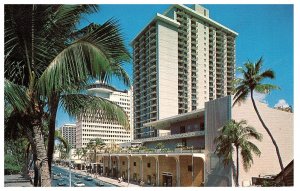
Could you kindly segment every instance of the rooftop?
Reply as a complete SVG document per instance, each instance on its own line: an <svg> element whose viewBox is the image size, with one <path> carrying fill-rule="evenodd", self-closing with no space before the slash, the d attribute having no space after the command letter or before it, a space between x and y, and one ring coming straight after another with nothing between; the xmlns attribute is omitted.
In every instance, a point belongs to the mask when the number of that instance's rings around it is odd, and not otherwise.
<svg viewBox="0 0 300 191"><path fill-rule="evenodd" d="M146 123L145 122L144 127L153 127L157 129L166 130L168 130L172 123L183 121L191 119L199 118L199 117L204 115L205 111L204 107L203 109L194 110L194 111L177 115L162 119L152 122Z"/></svg>

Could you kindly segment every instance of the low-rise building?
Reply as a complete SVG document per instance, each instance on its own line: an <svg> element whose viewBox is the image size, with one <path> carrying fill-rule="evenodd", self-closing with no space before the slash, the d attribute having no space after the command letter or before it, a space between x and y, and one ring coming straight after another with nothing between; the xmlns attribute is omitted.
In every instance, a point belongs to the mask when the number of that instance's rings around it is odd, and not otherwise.
<svg viewBox="0 0 300 191"><path fill-rule="evenodd" d="M164 130L164 133L157 137L134 140L133 143L142 143L142 147L123 150L116 152L98 154L97 160L102 164L101 171L105 176L116 177L122 177L126 180L139 182L141 181L150 186L234 186L234 175L230 166L224 166L221 159L217 157L214 152L216 146L214 142L215 137L219 135L218 129L225 125L228 120L232 119L239 121L243 119L247 121L248 125L255 127L257 131L263 134L263 142L253 141L261 151L261 157L253 156L254 163L248 172L245 172L242 167L242 159L240 162L240 186L248 186L252 185L252 177L256 177L264 174L277 174L281 171L277 157L276 152L271 140L262 126L249 100L244 103L238 104L232 107L232 100L231 95L223 98L210 101L205 103L205 108L152 122L145 124L145 127L150 126L154 127L159 130ZM284 167L293 159L293 114L286 112L270 108L266 104L258 102L257 107L278 144L281 153ZM235 156L233 156L233 164L235 164Z"/></svg>

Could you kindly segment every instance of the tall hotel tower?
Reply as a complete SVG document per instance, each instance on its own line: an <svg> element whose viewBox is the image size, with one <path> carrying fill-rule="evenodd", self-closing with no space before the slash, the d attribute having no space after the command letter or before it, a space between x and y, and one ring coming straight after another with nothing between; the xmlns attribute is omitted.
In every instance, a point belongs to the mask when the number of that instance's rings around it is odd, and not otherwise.
<svg viewBox="0 0 300 191"><path fill-rule="evenodd" d="M76 125L74 124L64 124L61 128L61 133L63 138L65 138L72 147L73 148L77 147L76 146Z"/></svg>
<svg viewBox="0 0 300 191"><path fill-rule="evenodd" d="M97 82L88 89L89 94L101 97L111 101L118 105L124 109L128 116L130 126L130 130L126 131L118 122L113 121L109 121L102 117L102 113L100 109L97 116L92 116L88 113L84 113L82 116L77 118L76 127L77 125L76 134L76 148L86 147L87 143L92 139L97 138L101 138L107 145L114 144L119 144L124 142L128 142L132 140L133 129L133 125L132 98L132 90L127 90L121 91L102 83Z"/></svg>
<svg viewBox="0 0 300 191"><path fill-rule="evenodd" d="M199 5L195 5L191 8L183 5L172 5L163 15L158 13L152 21L132 40L134 64L134 125L135 128L134 133L135 139L157 136L159 132L157 132L150 127L143 127L143 124L149 122L187 112L204 107L204 102L231 94L235 63L235 40L237 33L209 18L209 11Z"/></svg>

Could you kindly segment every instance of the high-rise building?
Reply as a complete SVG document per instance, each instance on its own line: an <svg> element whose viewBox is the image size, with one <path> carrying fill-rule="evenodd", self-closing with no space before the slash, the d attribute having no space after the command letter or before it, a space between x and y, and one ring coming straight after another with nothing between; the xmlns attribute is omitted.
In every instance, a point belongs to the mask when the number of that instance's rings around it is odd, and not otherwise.
<svg viewBox="0 0 300 191"><path fill-rule="evenodd" d="M108 85L98 82L95 83L88 88L88 93L92 95L101 97L113 102L123 108L128 116L130 126L130 130L126 131L122 125L115 121L108 120L107 118L103 116L103 111L99 110L96 115L88 113L84 113L79 117L77 118L76 127L77 125L76 134L76 148L86 147L87 143L92 139L96 138L100 138L108 145L113 144L117 144L130 141L132 140L133 123L132 108L132 90L128 90L120 91Z"/></svg>
<svg viewBox="0 0 300 191"><path fill-rule="evenodd" d="M192 111L198 108L203 108L205 102L231 94L235 63L235 40L237 33L232 30L209 18L209 11L200 5L195 5L191 8L183 5L172 5L163 15L158 13L152 21L132 40L134 64L134 125L135 129L134 131L135 139L157 136L159 132L151 127L143 127L144 123L154 121L175 115Z"/></svg>
<svg viewBox="0 0 300 191"><path fill-rule="evenodd" d="M61 128L61 134L63 138L67 140L70 145L71 145L73 149L74 148L76 147L76 124L64 124Z"/></svg>

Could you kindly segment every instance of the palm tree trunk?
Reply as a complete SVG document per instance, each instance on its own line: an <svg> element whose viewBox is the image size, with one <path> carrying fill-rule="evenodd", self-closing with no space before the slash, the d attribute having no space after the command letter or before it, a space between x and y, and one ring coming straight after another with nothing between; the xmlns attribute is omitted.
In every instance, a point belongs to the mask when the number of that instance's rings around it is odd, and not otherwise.
<svg viewBox="0 0 300 191"><path fill-rule="evenodd" d="M34 137L34 141L36 144L36 150L37 158L36 163L35 163L38 168L40 172L41 180L41 187L51 187L51 180L50 173L47 161L47 155L46 151L43 137L42 133L41 128L40 126L35 126L34 128L33 126Z"/></svg>
<svg viewBox="0 0 300 191"><path fill-rule="evenodd" d="M48 148L47 152L48 160L49 171L51 172L51 165L53 157L54 148L55 126L55 121L57 113L58 103L58 98L56 93L53 93L51 97L50 104L50 114L49 125L48 142Z"/></svg>
<svg viewBox="0 0 300 191"><path fill-rule="evenodd" d="M236 186L239 187L239 153L238 146L236 146Z"/></svg>
<svg viewBox="0 0 300 191"><path fill-rule="evenodd" d="M281 172L284 168L282 161L282 160L278 146L270 131L267 127L262 119L258 110L255 102L253 96L253 90L251 90L251 98L253 106L260 121L264 128L267 132L271 139L273 144L275 147L276 151L280 166L281 170Z"/></svg>

